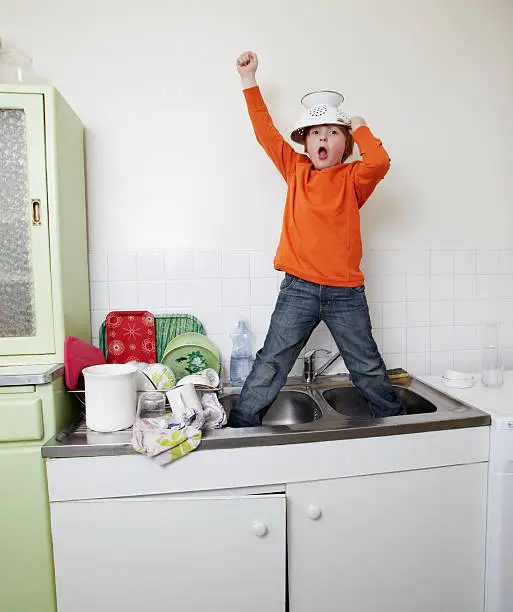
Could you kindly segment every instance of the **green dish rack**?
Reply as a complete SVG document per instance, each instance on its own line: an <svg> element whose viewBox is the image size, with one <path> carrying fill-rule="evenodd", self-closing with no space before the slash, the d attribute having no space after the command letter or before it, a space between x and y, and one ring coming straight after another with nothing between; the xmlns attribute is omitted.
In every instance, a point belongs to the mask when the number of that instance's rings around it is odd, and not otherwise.
<svg viewBox="0 0 513 612"><path fill-rule="evenodd" d="M189 314L171 314L167 315L154 315L155 320L156 362L160 362L167 344L174 338L179 335L189 332L194 332L206 335L203 325L196 316ZM99 348L108 360L108 355L106 339L106 324L104 320L99 329Z"/></svg>

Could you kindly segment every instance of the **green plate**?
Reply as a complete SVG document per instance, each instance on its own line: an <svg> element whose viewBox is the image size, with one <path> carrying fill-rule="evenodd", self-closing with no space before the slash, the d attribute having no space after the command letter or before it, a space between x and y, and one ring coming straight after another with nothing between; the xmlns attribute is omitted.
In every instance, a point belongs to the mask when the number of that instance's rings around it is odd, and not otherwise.
<svg viewBox="0 0 513 612"><path fill-rule="evenodd" d="M160 361L169 367L175 374L178 381L185 376L197 373L207 368L213 368L218 374L220 370L220 363L218 354L202 346L191 344L179 346L167 351Z"/></svg>
<svg viewBox="0 0 513 612"><path fill-rule="evenodd" d="M217 348L211 340L204 335L196 332L188 332L179 335L172 339L165 348L163 353L163 357L173 350L177 348L188 346L193 347L200 347L219 357Z"/></svg>

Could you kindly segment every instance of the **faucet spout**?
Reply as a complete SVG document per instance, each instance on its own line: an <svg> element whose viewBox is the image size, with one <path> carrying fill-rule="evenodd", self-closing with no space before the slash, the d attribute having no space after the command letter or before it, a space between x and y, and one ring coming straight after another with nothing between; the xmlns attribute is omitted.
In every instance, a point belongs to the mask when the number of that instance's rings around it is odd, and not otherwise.
<svg viewBox="0 0 513 612"><path fill-rule="evenodd" d="M316 353L321 352L331 356L331 352L325 349L314 349L304 354L304 380L307 385L311 384L315 379L319 375L323 372L340 357L340 353L338 352L325 362L319 369L315 370L314 363Z"/></svg>
<svg viewBox="0 0 513 612"><path fill-rule="evenodd" d="M341 356L340 352L336 352L336 353L314 372L313 379L314 379L319 375L320 375L327 369Z"/></svg>

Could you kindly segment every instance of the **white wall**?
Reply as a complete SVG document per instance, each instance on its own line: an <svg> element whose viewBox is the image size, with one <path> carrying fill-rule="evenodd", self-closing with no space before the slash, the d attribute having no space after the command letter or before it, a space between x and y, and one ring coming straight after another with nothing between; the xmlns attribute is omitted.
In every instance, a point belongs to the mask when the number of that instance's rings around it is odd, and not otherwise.
<svg viewBox="0 0 513 612"><path fill-rule="evenodd" d="M86 126L89 235L94 326L109 309L139 307L162 311L199 312L224 346L238 313L254 315L258 333L264 333L274 296L266 279L273 278L272 259L279 234L286 186L254 139L244 106L234 62L240 50L255 49L260 56L259 80L278 127L288 135L300 112L300 96L315 88L337 89L346 95L346 111L365 116L392 156L392 169L362 211L364 249L375 252L370 261L396 261L380 273L400 278L379 292L371 269L367 283L385 353L396 356L387 365L407 364L408 333L425 372L454 363L454 351L469 348L457 332L449 344L436 342L463 321L458 320L456 299L477 300L469 325L474 326L490 317L507 326L513 322L510 290L499 290L481 275L507 274L508 287L513 276L513 200L511 193L513 126L513 3L509 0L290 0L243 3L233 0L147 0L142 3L124 0L19 0L0 4L0 36L33 56L36 69L62 91ZM420 277L408 287L429 287L419 292L428 309L420 324L407 316L407 277ZM454 261L472 259L463 271L476 276L457 298ZM438 295L440 264L446 262L452 290L442 290L444 306L431 307L432 295ZM381 316L386 302L403 304L388 326ZM206 278L218 282L212 293L205 290L204 263L212 259ZM331 343L327 331L320 329L317 345ZM178 271L173 258L190 266ZM152 260L160 271L147 272ZM178 280L192 285L168 287ZM412 331L427 324L429 332Z"/></svg>
<svg viewBox="0 0 513 612"><path fill-rule="evenodd" d="M36 68L63 92L87 127L90 247L94 250L159 247L215 247L274 248L279 232L285 190L280 177L255 143L244 108L234 61L239 51L251 48L260 53L259 81L279 128L288 133L299 115L301 94L314 88L333 88L344 92L348 110L365 116L392 156L393 165L388 177L362 212L366 248L435 248L513 247L512 200L509 187L513 157L513 121L510 108L513 97L513 3L509 0L288 0L245 3L234 0L148 0L139 3L122 0L48 0L41 2L18 0L0 6L0 35L33 56ZM245 219L251 231L242 233L241 220Z"/></svg>

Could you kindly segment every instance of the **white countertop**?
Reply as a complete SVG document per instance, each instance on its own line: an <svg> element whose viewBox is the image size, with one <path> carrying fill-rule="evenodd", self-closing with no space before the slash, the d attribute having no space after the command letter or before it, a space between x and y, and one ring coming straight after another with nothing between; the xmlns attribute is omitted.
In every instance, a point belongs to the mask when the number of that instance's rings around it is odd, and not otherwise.
<svg viewBox="0 0 513 612"><path fill-rule="evenodd" d="M442 381L441 376L420 376L416 377L421 381L430 386L460 401L465 404L487 412L491 415L493 421L496 426L513 427L513 371L506 371L504 374L504 383L502 387L496 388L484 387L481 382L481 377L480 373L472 373L475 382L473 387L460 389L446 386Z"/></svg>

